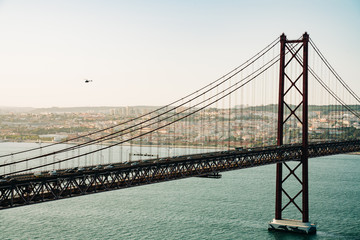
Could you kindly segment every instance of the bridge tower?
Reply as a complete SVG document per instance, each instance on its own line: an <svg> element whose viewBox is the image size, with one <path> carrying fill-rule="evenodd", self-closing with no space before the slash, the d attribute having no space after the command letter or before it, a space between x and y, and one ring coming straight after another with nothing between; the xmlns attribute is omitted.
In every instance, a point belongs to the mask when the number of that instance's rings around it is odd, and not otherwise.
<svg viewBox="0 0 360 240"><path fill-rule="evenodd" d="M310 234L316 232L316 225L309 222L308 176L308 47L309 35L305 32L300 40L288 40L284 33L280 37L280 60L279 83L278 125L277 144L279 146L283 145L284 135L284 127L286 122L292 117L297 120L297 125L301 127L302 155L297 165L293 168L284 162L282 163L277 163L276 170L276 188L275 211L275 217L269 225L269 230L276 230L296 232L300 232ZM283 183L291 176L294 176L300 184L301 188L295 196L291 197L283 187ZM282 212L291 204L295 205L302 215L302 220L295 220L283 219ZM287 99L290 90L300 93L300 102L292 106ZM287 70L289 68L290 63L299 65L302 70L299 74L294 77ZM294 200L301 195L302 197L302 203L300 207ZM290 170L287 176L283 177L283 166ZM301 177L297 175L295 171L301 167L302 170ZM288 200L283 206L283 197ZM287 59L285 55L289 55Z"/></svg>

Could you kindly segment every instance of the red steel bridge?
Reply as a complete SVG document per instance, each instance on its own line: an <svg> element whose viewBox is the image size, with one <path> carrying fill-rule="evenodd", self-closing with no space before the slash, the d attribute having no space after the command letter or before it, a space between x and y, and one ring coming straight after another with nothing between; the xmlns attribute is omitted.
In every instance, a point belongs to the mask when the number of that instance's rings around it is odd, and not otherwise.
<svg viewBox="0 0 360 240"><path fill-rule="evenodd" d="M124 117L111 126L54 143L40 143L37 147L16 152L10 152L0 156L0 209L32 204L141 185L198 176L219 177L220 172L260 166L270 164L276 164L276 186L275 217L269 229L315 232L317 227L309 223L308 174L308 158L360 151L360 129L359 98L334 69L306 32L300 39L290 40L283 34L244 63L207 85L180 99L154 110L138 112L129 108ZM283 213L289 207L295 207L301 215L302 220L289 224L284 222ZM292 179L301 185L296 193L289 193L284 183Z"/></svg>

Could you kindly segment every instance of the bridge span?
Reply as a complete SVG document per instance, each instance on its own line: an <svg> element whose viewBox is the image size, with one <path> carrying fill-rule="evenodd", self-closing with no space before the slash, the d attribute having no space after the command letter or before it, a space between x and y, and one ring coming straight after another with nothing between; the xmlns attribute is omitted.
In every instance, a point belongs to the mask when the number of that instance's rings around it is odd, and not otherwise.
<svg viewBox="0 0 360 240"><path fill-rule="evenodd" d="M181 156L158 159L152 159L141 161L137 161L130 163L117 163L107 166L98 167L94 166L81 169L67 171L66 169L59 170L54 174L43 173L42 175L26 174L12 176L0 183L0 209L3 209L45 202L107 191L136 186L173 180L199 176L226 171L234 170L290 161L301 161L302 151L302 146L298 144L292 145L275 146L247 149L239 149ZM353 140L349 141L325 142L309 144L308 152L310 158L353 152L360 151L360 140Z"/></svg>
<svg viewBox="0 0 360 240"><path fill-rule="evenodd" d="M306 31L300 39L290 40L283 34L247 61L209 84L169 104L154 110L135 113L129 110L117 122L110 121L112 126L95 124L90 126L101 126L100 129L72 136L63 141L18 152L0 155L4 172L0 177L0 209L33 204L117 189L197 176L216 174L220 172L272 164L276 165L275 217L269 225L269 230L316 233L316 225L311 223L309 217L309 201L308 158L360 151L360 140L351 140L360 138L360 97L344 82L310 38ZM129 146L129 161L134 146L144 149L149 148L151 153L157 152L156 158L140 161L126 162L122 149ZM282 213L289 205L297 208L302 216L302 221L284 221ZM297 193L293 194L284 189L284 182L292 176L296 179ZM191 154L190 148L203 146L222 150ZM109 166L96 166L93 159L97 156L103 163L104 153L108 153ZM174 152L170 154L170 147L182 146L188 150L185 155ZM62 169L61 164L77 162L77 169ZM111 150L120 149L120 154L113 162ZM168 154L161 153L164 146L168 147ZM33 174L34 169L43 169L44 172ZM56 170L45 172L50 166ZM263 146L258 148L248 148L254 146ZM292 160L295 164L287 164ZM8 165L10 171L5 171Z"/></svg>

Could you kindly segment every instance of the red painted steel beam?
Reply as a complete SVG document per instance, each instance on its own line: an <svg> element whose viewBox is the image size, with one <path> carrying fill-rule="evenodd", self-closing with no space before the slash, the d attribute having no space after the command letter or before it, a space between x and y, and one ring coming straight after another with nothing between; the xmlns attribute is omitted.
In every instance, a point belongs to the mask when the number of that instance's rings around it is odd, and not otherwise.
<svg viewBox="0 0 360 240"><path fill-rule="evenodd" d="M303 217L303 222L309 222L309 210L308 187L308 46L309 36L306 32L303 36L303 119L302 128L303 126L302 133L302 145L303 149L302 156L302 180L303 182L302 187L303 191L302 196L303 196L302 201L302 205L303 209L302 213Z"/></svg>
<svg viewBox="0 0 360 240"><path fill-rule="evenodd" d="M283 145L283 131L284 97L284 90L285 68L285 49L286 37L283 33L280 37L280 60L279 83L279 93L278 116L278 121L277 142L277 146ZM276 179L275 214L275 219L281 219L282 217L281 212L282 214L282 163L277 163L276 169Z"/></svg>

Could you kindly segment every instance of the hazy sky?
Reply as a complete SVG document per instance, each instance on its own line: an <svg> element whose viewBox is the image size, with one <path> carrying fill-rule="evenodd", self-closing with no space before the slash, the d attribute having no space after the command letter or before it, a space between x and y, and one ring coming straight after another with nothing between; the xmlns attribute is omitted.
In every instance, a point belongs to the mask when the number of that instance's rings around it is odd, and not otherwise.
<svg viewBox="0 0 360 240"><path fill-rule="evenodd" d="M43 107L155 105L163 105L175 100L212 81L248 59L284 32L291 39L298 38L306 31L344 80L360 95L360 80L358 72L360 68L360 1L356 0L265 1L247 0L157 0L128 1L114 0L0 0L0 79L1 83L0 106ZM85 84L84 78L94 79L93 83Z"/></svg>

